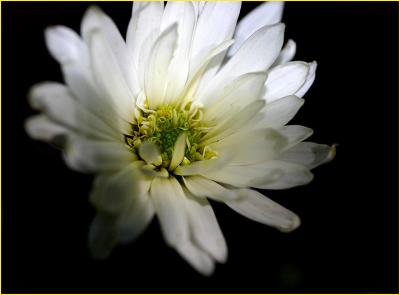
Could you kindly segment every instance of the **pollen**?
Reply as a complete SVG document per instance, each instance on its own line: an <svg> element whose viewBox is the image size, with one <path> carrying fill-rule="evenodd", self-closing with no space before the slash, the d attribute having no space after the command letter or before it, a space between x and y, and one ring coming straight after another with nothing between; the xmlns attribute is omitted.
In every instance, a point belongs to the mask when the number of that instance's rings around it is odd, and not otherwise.
<svg viewBox="0 0 400 295"><path fill-rule="evenodd" d="M200 145L202 137L206 134L210 128L203 121L203 112L201 108L191 108L191 104L189 103L183 107L170 104L164 104L153 110L142 108L137 110L137 115L135 120L131 123L132 127L132 135L125 135L126 141L132 152L137 153L140 144L146 141L149 141L156 144L160 149L162 160L161 167L168 167L170 163L176 141L183 132L186 136L186 141L185 156L182 165L187 165L192 162L210 159L217 156L216 152L209 149L209 147Z"/></svg>

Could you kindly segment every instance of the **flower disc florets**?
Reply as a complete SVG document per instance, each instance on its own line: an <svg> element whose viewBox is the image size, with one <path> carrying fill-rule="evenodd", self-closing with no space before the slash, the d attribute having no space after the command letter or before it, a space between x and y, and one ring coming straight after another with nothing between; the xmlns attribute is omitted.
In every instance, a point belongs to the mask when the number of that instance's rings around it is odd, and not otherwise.
<svg viewBox="0 0 400 295"><path fill-rule="evenodd" d="M161 152L162 162L161 166L168 167L170 163L175 144L179 136L184 133L186 136L186 142L185 155L182 164L190 164L191 162L209 159L216 156L216 152L212 151L205 146L201 146L201 138L208 132L209 128L202 120L203 116L203 112L201 108L192 108L190 103L182 107L171 104L164 104L153 110L146 108L137 109L138 115L132 124L133 136L126 136L126 140L132 151L136 153L141 144L146 141L152 142L158 146Z"/></svg>

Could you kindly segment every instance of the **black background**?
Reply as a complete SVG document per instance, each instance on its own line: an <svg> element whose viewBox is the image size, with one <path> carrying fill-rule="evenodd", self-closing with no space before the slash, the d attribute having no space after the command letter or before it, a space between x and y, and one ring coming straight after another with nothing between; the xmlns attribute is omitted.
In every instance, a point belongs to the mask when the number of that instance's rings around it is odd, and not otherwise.
<svg viewBox="0 0 400 295"><path fill-rule="evenodd" d="M306 95L306 103L293 122L314 128L313 142L339 143L336 160L315 170L315 180L308 186L282 191L264 192L269 196L299 214L303 225L293 233L285 234L246 219L221 204L213 204L229 247L229 261L224 265L218 265L214 276L205 279L195 272L172 250L165 245L156 219L136 243L117 247L108 261L92 262L86 244L88 227L94 213L87 200L93 177L72 172L63 164L60 152L46 144L29 140L23 128L24 119L34 113L27 104L26 94L30 85L43 80L62 81L59 66L48 54L43 41L43 29L49 25L64 24L77 30L88 3L2 3L2 252L2 293L91 293L179 292L278 293L286 292L325 293L398 293L398 56L398 3L337 3L287 3L283 20L286 24L286 38L293 38L298 44L296 59L308 61L317 60L319 65L315 84ZM98 3L116 22L124 35L130 16L130 2ZM243 3L241 17L258 3Z"/></svg>

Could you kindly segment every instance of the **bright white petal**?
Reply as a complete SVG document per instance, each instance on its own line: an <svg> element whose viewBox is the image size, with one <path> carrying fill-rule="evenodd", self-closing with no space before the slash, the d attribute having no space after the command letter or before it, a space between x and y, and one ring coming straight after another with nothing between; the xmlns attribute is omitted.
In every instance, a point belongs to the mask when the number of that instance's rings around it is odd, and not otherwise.
<svg viewBox="0 0 400 295"><path fill-rule="evenodd" d="M228 201L237 198L237 195L231 190L227 189L213 181L203 177L199 176L191 176L189 177L185 177L183 178L185 185L190 192L197 197L203 198L208 197L217 201Z"/></svg>
<svg viewBox="0 0 400 295"><path fill-rule="evenodd" d="M155 213L153 205L150 199L149 193L147 192L144 194L136 197L132 203L118 218L116 222L116 230L119 242L126 243L130 242L138 237L147 227L153 218Z"/></svg>
<svg viewBox="0 0 400 295"><path fill-rule="evenodd" d="M150 109L154 109L159 105L163 103L165 96L168 79L168 75L169 67L176 51L177 33L177 25L174 25L163 32L154 45L151 51L148 68L145 77L145 87Z"/></svg>
<svg viewBox="0 0 400 295"><path fill-rule="evenodd" d="M309 169L312 169L320 165L330 161L334 158L336 149L335 145L331 146L309 142L301 142L289 150L282 154L279 158L280 160L288 162L295 163L305 166Z"/></svg>
<svg viewBox="0 0 400 295"><path fill-rule="evenodd" d="M215 264L211 257L203 250L201 249L191 241L187 240L179 244L176 248L177 252L194 268L200 273L205 276L209 276L214 272Z"/></svg>
<svg viewBox="0 0 400 295"><path fill-rule="evenodd" d="M218 170L225 166L229 163L233 156L232 149L230 152L226 152L219 157L208 160L200 161L196 161L188 165L180 165L174 170L174 174L183 176L198 175L212 171Z"/></svg>
<svg viewBox="0 0 400 295"><path fill-rule="evenodd" d="M70 136L67 141L64 157L66 163L71 169L87 173L111 171L116 171L138 159L137 157L127 149L127 146L121 143L89 140L86 138L79 136Z"/></svg>
<svg viewBox="0 0 400 295"><path fill-rule="evenodd" d="M248 169L248 173L252 172L254 176L248 184L252 187L260 188L265 189L286 189L310 183L313 179L313 174L304 166L292 163L277 160L273 160L246 168ZM255 173L258 171L258 174Z"/></svg>
<svg viewBox="0 0 400 295"><path fill-rule="evenodd" d="M190 52L193 38L193 34L196 23L195 9L192 2L168 2L165 9L162 22L162 29L167 28L171 25L176 23L178 35L177 44L177 50L169 68L168 81L166 92L165 102L169 103L178 97L178 96L183 90L188 78L189 72L190 56Z"/></svg>
<svg viewBox="0 0 400 295"><path fill-rule="evenodd" d="M215 260L221 263L226 262L228 252L226 243L213 210L206 198L196 198L187 193L186 194L186 206L188 214L190 226L194 241L203 249L209 253Z"/></svg>
<svg viewBox="0 0 400 295"><path fill-rule="evenodd" d="M138 69L139 63L139 59L144 57L140 55L140 54L146 39L155 34L159 33L161 21L164 9L164 5L163 2L134 2L132 9L132 16L128 28L126 40L127 46L131 56L132 56L137 70Z"/></svg>
<svg viewBox="0 0 400 295"><path fill-rule="evenodd" d="M257 123L257 127L264 128L268 127L273 128L279 128L285 125L293 118L304 103L304 100L293 95L289 95L291 96L284 97L266 105L259 114L260 119Z"/></svg>
<svg viewBox="0 0 400 295"><path fill-rule="evenodd" d="M238 200L225 203L237 212L252 220L277 228L281 231L288 232L297 228L300 224L300 220L298 216L292 212L273 201L261 194L253 190L246 189L242 189L238 191L242 196L242 198Z"/></svg>
<svg viewBox="0 0 400 295"><path fill-rule="evenodd" d="M313 134L313 130L309 128L303 126L297 125L288 125L279 129L279 133L280 133L286 138L288 143L286 147L285 148L286 150L305 140Z"/></svg>
<svg viewBox="0 0 400 295"><path fill-rule="evenodd" d="M186 136L183 132L177 139L175 143L169 168L170 171L176 170L174 169L183 161L186 147Z"/></svg>
<svg viewBox="0 0 400 295"><path fill-rule="evenodd" d="M290 61L294 58L296 51L296 44L293 40L289 39L285 45L277 58L274 63L273 66L275 66L286 63Z"/></svg>
<svg viewBox="0 0 400 295"><path fill-rule="evenodd" d="M303 86L294 94L300 97L304 96L305 94L312 85L315 79L317 64L315 61L311 63L310 62L310 66L305 83L304 82Z"/></svg>
<svg viewBox="0 0 400 295"><path fill-rule="evenodd" d="M129 54L126 44L119 31L112 19L108 16L98 7L92 6L86 12L83 18L81 26L81 32L83 37L89 45L91 42L92 36L96 31L103 35L106 41L107 46L110 46L110 50L112 51L114 58L121 72L124 81L132 94L136 97L140 90L136 74L135 67L132 57Z"/></svg>
<svg viewBox="0 0 400 295"><path fill-rule="evenodd" d="M162 178L154 178L151 185L150 195L159 220L162 232L165 240L169 246L176 247L189 240L189 228L186 210L185 207L185 195L178 181L173 177L168 179Z"/></svg>
<svg viewBox="0 0 400 295"><path fill-rule="evenodd" d="M44 115L37 115L29 118L25 123L25 128L30 137L37 140L43 140L41 141L51 142L56 139L56 137L60 136L64 136L70 133L68 129L54 122Z"/></svg>
<svg viewBox="0 0 400 295"><path fill-rule="evenodd" d="M122 138L118 131L114 129L98 117L89 111L71 96L69 89L65 85L54 82L45 82L35 85L31 88L28 94L28 98L31 105L34 109L42 111L54 121L70 128L83 135L105 140L115 140L120 141Z"/></svg>
<svg viewBox="0 0 400 295"><path fill-rule="evenodd" d="M275 158L287 145L287 138L273 129L259 129L257 130L239 132L225 138L209 145L211 149L223 154L233 150L237 150L233 157L229 162L230 165L247 165L265 161Z"/></svg>
<svg viewBox="0 0 400 295"><path fill-rule="evenodd" d="M109 44L101 32L95 31L87 37L89 38L89 45L92 59L92 63L95 79L99 88L104 95L106 95L112 103L113 108L117 111L120 116L128 122L132 122L133 118L135 103L135 96L126 83L120 68L117 63L117 59Z"/></svg>
<svg viewBox="0 0 400 295"><path fill-rule="evenodd" d="M96 208L104 212L115 213L120 214L130 206L135 197L143 195L149 190L150 180L147 178L140 172L139 167L140 163L134 162L117 173L109 174L100 174L96 177L92 191L89 199Z"/></svg>
<svg viewBox="0 0 400 295"><path fill-rule="evenodd" d="M268 76L265 85L265 92L263 96L267 103L270 103L280 98L295 94L302 86L305 82L309 71L309 64L302 62L290 62L273 68L268 72Z"/></svg>
<svg viewBox="0 0 400 295"><path fill-rule="evenodd" d="M262 27L268 25L272 25L280 22L282 17L284 2L265 2L254 9L243 18L238 24L234 35L235 43L229 50L228 55L231 56L238 50L245 40L251 36L255 32Z"/></svg>
<svg viewBox="0 0 400 295"><path fill-rule="evenodd" d="M199 17L194 35L191 53L191 64L196 64L205 58L210 50L223 42L231 39L233 35L240 10L241 2L206 2ZM227 51L223 51L214 58L207 68L202 78L201 85L205 86L210 82L221 65Z"/></svg>
<svg viewBox="0 0 400 295"><path fill-rule="evenodd" d="M278 55L283 43L284 28L284 24L278 24L276 25L263 27L256 32L249 38L245 42L235 55L225 64L209 84L203 88L196 94L196 98L201 102L208 99L214 93L228 84L233 80L239 76L251 72L255 72L266 71L274 61Z"/></svg>
<svg viewBox="0 0 400 295"><path fill-rule="evenodd" d="M139 147L139 156L149 164L160 165L162 161L161 155L159 147L155 144L151 142L147 141L148 142L143 142Z"/></svg>

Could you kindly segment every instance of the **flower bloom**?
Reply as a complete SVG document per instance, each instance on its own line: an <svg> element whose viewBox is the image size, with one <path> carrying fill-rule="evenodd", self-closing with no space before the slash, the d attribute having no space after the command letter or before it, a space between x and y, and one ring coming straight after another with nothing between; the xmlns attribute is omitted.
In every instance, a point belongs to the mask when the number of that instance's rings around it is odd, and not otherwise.
<svg viewBox="0 0 400 295"><path fill-rule="evenodd" d="M62 142L65 162L73 170L96 174L90 200L98 211L89 231L89 245L94 258L106 258L116 244L130 242L140 235L156 214L166 243L172 247L198 271L206 276L212 273L216 262L224 263L227 258L227 247L216 218L207 198L224 203L237 212L253 220L286 232L294 230L300 223L298 216L251 188L268 189L284 189L309 183L313 176L309 170L333 158L334 147L304 141L313 133L310 128L288 124L304 102L302 98L315 79L316 63L291 61L295 53L295 43L290 39L283 48L284 26L280 21L284 4L274 2L262 4L236 24L241 6L240 2L170 2L165 5L161 2L138 2L133 4L132 14L125 41L111 19L96 7L89 8L83 18L80 36L70 29L62 26L49 27L44 34L51 55L60 63L66 84L46 82L33 86L29 94L30 105L43 113L27 119L26 129L32 138L52 142Z"/></svg>

